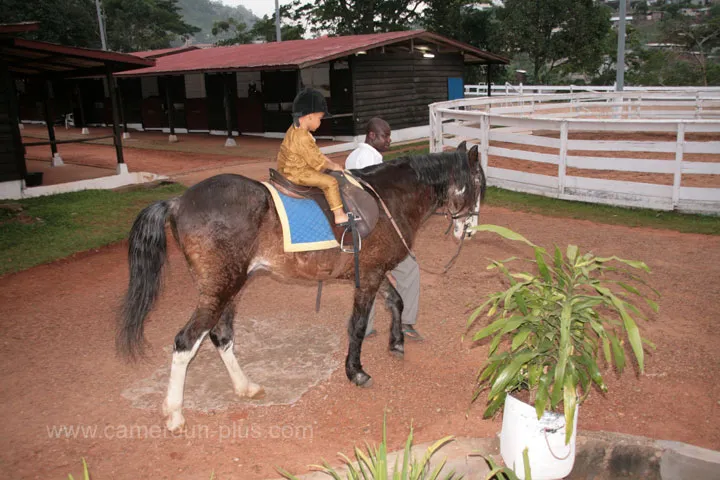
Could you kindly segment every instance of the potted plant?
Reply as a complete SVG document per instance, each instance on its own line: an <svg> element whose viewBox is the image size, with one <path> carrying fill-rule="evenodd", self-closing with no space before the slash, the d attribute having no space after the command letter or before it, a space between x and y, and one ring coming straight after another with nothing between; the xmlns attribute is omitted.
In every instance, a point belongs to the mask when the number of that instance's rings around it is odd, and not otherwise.
<svg viewBox="0 0 720 480"><path fill-rule="evenodd" d="M487 418L504 408L501 436L501 453L506 464L522 475L522 450L528 446L530 467L534 479L562 478L571 472L574 461L578 407L595 387L606 393L607 389L598 361L603 360L621 374L626 364L624 343L629 343L640 374L644 371L644 345L655 346L641 338L635 318L646 318L635 304L636 299L644 299L652 311L657 312L658 306L645 292L658 295L636 272L650 272L643 262L626 260L616 257L597 257L590 253L581 253L577 246L569 245L564 253L556 246L552 255L512 230L493 225L479 225L472 230L493 232L507 239L524 243L533 249L533 256L525 259L535 266L531 271L512 271L509 264L519 259L514 257L503 261L493 261L487 268L500 270L510 285L506 290L491 294L485 302L474 310L468 320L468 328L477 324L484 312L490 323L472 335L475 342L490 338L488 359L478 375L473 402L487 389L488 405L483 416ZM523 403L516 397L524 393L528 401Z"/></svg>

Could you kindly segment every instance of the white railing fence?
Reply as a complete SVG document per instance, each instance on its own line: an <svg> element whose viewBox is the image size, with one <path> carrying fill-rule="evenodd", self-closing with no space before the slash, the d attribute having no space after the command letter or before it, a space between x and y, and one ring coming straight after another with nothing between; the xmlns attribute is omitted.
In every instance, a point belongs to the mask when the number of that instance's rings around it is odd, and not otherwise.
<svg viewBox="0 0 720 480"><path fill-rule="evenodd" d="M664 210L720 214L720 95L703 91L667 92L654 90L639 92L522 95L514 97L481 97L430 104L430 150L436 153L465 141L479 145L482 164L491 185L512 190L571 200Z"/></svg>
<svg viewBox="0 0 720 480"><path fill-rule="evenodd" d="M504 83L506 84L491 84L491 96L509 96L526 95L549 94L568 94L588 92L616 92L616 86L568 85L529 85ZM624 86L624 92L667 92L671 91L676 92L707 92L720 94L720 87L687 87L683 86L667 87L642 87ZM465 98L481 96L487 96L488 89L486 84L464 85L464 94Z"/></svg>

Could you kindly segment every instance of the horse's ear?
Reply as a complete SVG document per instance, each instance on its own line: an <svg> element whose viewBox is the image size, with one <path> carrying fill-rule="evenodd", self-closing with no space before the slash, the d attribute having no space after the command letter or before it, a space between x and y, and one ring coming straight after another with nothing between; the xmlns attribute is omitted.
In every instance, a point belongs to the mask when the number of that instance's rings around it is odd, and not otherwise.
<svg viewBox="0 0 720 480"><path fill-rule="evenodd" d="M467 152L467 143L468 142L464 141L457 147L457 151L461 153L463 153Z"/></svg>
<svg viewBox="0 0 720 480"><path fill-rule="evenodd" d="M475 169L479 164L479 154L478 145L474 145L470 150L468 153L468 158L470 166Z"/></svg>

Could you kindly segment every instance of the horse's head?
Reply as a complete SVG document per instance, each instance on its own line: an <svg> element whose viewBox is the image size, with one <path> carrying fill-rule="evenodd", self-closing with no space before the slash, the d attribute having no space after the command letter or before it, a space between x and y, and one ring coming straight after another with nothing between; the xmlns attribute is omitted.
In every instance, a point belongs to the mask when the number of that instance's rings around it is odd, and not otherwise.
<svg viewBox="0 0 720 480"><path fill-rule="evenodd" d="M470 235L467 229L472 226L477 225L480 205L485 189L485 176L479 158L477 145L473 146L468 152L466 142L462 142L456 152L461 155L463 160L461 167L455 172L449 186L447 207L449 216L453 219L453 235L459 241L466 233Z"/></svg>

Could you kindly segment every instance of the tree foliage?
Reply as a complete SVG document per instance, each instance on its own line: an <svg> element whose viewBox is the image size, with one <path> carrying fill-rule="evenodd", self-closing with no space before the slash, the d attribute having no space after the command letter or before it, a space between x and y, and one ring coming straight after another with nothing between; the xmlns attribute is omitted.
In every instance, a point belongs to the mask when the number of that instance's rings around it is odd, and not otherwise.
<svg viewBox="0 0 720 480"><path fill-rule="evenodd" d="M298 7L295 13L297 19L304 19L311 27L312 32L318 34L345 35L362 34L404 30L409 29L419 16L418 11L423 2L419 0L319 0L315 2L308 2Z"/></svg>
<svg viewBox="0 0 720 480"><path fill-rule="evenodd" d="M40 30L25 34L26 38L79 47L100 48L99 30L93 0L62 0L35 2L30 2L26 0L0 0L0 8L3 23L11 23L29 21L40 21Z"/></svg>
<svg viewBox="0 0 720 480"><path fill-rule="evenodd" d="M102 5L105 17L108 46L110 50L125 52L169 47L171 41L191 35L200 30L183 21L176 0L103 0ZM101 44L95 4L93 0L60 0L37 2L30 2L18 0L0 0L0 9L3 13L3 22L40 21L40 29L27 35L29 38L72 46L99 48Z"/></svg>
<svg viewBox="0 0 720 480"><path fill-rule="evenodd" d="M272 42L276 41L276 36L275 13L270 17L266 15L261 19L257 20L251 29L248 29L246 24L232 18L226 20L215 22L211 33L217 38L216 45L223 46L250 43L259 37L265 41ZM302 39L305 29L302 25L293 21L294 15L293 9L299 5L299 0L291 5L284 5L280 7L281 29L281 40L297 40Z"/></svg>
<svg viewBox="0 0 720 480"><path fill-rule="evenodd" d="M103 4L107 20L107 27L108 45L111 50L125 52L167 48L173 40L186 38L201 30L184 22L181 15L177 0L104 0Z"/></svg>
<svg viewBox="0 0 720 480"><path fill-rule="evenodd" d="M591 0L506 0L503 8L498 9L498 16L502 24L506 49L513 54L523 52L528 54L532 62L532 75L530 80L535 83L544 83L555 69L579 73L596 71L602 62L605 41L610 33L610 9Z"/></svg>

